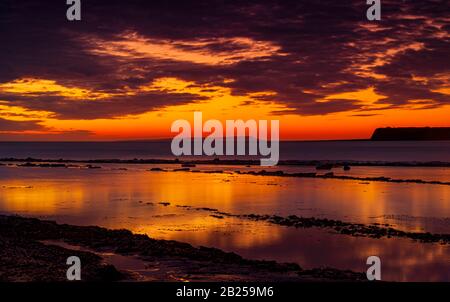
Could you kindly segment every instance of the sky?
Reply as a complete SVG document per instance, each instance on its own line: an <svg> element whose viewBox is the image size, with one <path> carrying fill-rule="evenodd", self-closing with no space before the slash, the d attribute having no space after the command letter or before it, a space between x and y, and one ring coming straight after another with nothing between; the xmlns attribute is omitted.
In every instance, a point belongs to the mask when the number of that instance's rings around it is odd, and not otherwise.
<svg viewBox="0 0 450 302"><path fill-rule="evenodd" d="M0 140L20 141L125 140L171 138L170 125L177 119L193 120L193 111L201 111L204 119L280 120L280 138L287 140L355 139L368 138L376 127L450 126L450 8L447 0L413 1L381 0L381 21L367 21L365 0L226 1L220 0L148 1L82 1L81 21L67 21L66 16L67 5L64 0L36 1L1 0L0 5Z"/></svg>

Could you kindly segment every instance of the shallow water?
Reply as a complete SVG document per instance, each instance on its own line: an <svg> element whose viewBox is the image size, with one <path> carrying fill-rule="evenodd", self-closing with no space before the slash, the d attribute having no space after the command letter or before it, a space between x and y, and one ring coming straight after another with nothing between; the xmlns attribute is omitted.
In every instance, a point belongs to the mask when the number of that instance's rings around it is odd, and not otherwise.
<svg viewBox="0 0 450 302"><path fill-rule="evenodd" d="M235 252L249 258L268 259L297 262L305 268L324 266L361 271L366 269L365 260L368 256L377 255L382 258L383 280L450 280L450 247L446 245L418 243L408 239L391 238L375 239L334 234L324 229L295 229L235 218L220 219L210 216L211 212L191 210L175 206L180 205L214 208L235 214L244 213L273 214L328 218L361 223L388 223L396 228L413 231L426 231L438 233L450 233L450 186L407 183L367 182L349 180L272 177L217 173L213 174L181 172L147 172L153 165L128 165L106 164L99 170L72 168L38 168L0 167L0 212L54 219L61 222L83 225L97 225L113 228L125 228L157 238L174 239L198 245L212 246ZM350 172L363 176L383 175L398 178L417 178L436 177L440 180L449 178L449 169L434 168L357 167ZM199 166L194 169L235 171L254 168L236 167ZM286 169L312 169L287 167ZM160 202L171 203L164 206ZM170 170L176 166L167 166Z"/></svg>

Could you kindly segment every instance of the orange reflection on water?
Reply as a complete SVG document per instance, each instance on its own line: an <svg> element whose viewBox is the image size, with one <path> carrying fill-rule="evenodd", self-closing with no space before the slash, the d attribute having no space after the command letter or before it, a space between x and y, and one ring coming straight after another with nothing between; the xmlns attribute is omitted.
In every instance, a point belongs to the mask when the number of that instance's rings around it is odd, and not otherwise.
<svg viewBox="0 0 450 302"><path fill-rule="evenodd" d="M49 215L61 213L61 210L68 206L70 207L71 211L75 213L84 207L84 200L85 192L82 185L78 184L74 184L69 191L63 191L54 184L44 185L39 181L33 182L29 182L25 185L19 181L14 181L0 187L2 206L2 210L9 212L27 212L39 215ZM70 205L64 204L70 201Z"/></svg>
<svg viewBox="0 0 450 302"><path fill-rule="evenodd" d="M449 225L439 225L440 221L450 217L450 191L449 186L355 181L349 180L272 177L217 173L163 172L149 172L150 165L126 166L127 171L117 170L118 165L103 165L102 169L26 168L0 167L0 211L10 213L34 216L47 216L60 222L82 225L98 225L110 228L124 228L156 238L173 239L197 245L211 246L238 253L249 258L272 259L297 262L306 267L328 266L362 271L366 269L364 260L371 255L380 255L384 261L386 279L399 280L442 280L445 275L445 263L449 263L449 247L436 244L422 244L406 239L392 238L383 240L331 234L325 229L296 229L235 218L210 216L214 212L194 209L206 207L236 214L246 213L289 215L337 219L362 223L384 222L394 224L396 228L419 230L442 230L449 233ZM215 169L232 170L238 167L205 167L205 169ZM173 170L174 166L158 165ZM176 207L188 204L191 208Z"/></svg>

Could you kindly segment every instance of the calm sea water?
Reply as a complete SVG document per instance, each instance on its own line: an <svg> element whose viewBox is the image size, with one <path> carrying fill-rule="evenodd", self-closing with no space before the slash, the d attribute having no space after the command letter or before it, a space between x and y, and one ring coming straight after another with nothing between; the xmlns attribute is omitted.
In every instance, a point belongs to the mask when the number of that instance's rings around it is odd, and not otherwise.
<svg viewBox="0 0 450 302"><path fill-rule="evenodd" d="M280 159L312 160L339 160L374 161L443 161L450 162L450 141L396 141L392 142L372 141L318 141L314 142L280 142ZM145 158L168 158L173 156L170 150L170 141L139 141L137 142L16 142L0 142L0 158L9 157L28 157L52 159L122 159Z"/></svg>
<svg viewBox="0 0 450 302"><path fill-rule="evenodd" d="M367 256L376 255L382 258L384 280L411 281L450 281L450 246L415 242L411 240L395 238L375 239L336 234L324 229L296 229L236 218L216 218L206 211L188 210L177 205L214 208L235 214L271 214L329 218L359 223L387 223L401 230L440 233L450 233L450 186L428 184L371 182L352 180L269 177L235 174L234 171L260 170L260 167L200 165L195 168L205 171L223 169L224 173L150 172L151 165L102 164L99 170L79 168L30 168L11 166L0 166L0 212L53 219L59 222L83 225L98 225L111 228L125 228L157 238L179 240L196 245L211 246L238 253L249 258L296 262L306 268L325 266L365 272ZM377 161L450 161L450 142L386 142L350 141L346 142L291 142L282 144L281 155L283 159L311 160L315 159ZM28 157L53 159L170 158L169 142L106 142L102 143L0 143L0 157ZM336 175L369 176L385 176L394 178L450 181L450 168L426 167L361 167L349 170L333 169ZM315 167L289 167L266 168L295 172L313 172ZM170 170L179 167L172 165L156 165ZM171 203L164 206L160 202Z"/></svg>
<svg viewBox="0 0 450 302"><path fill-rule="evenodd" d="M396 228L411 231L422 231L450 233L450 186L406 183L365 182L348 180L272 177L219 173L153 172L148 171L153 165L135 165L103 164L99 170L72 168L24 168L9 166L0 166L0 212L52 219L65 223L84 225L98 225L111 228L126 228L138 233L144 233L156 238L180 240L196 245L211 246L238 253L248 258L267 259L296 262L306 268L324 266L361 271L366 269L365 261L369 255L379 255L383 261L383 280L450 281L450 246L415 242L411 240L395 238L375 239L335 234L323 229L295 229L235 218L216 218L206 211L189 210L178 206L209 207L236 214L276 214L285 216L293 214L306 217L331 218L360 223L387 223ZM374 167L371 173L391 174L400 177L406 173L418 174L425 171L434 177L449 177L449 169L419 168ZM258 168L207 166L197 166L202 170L222 169L228 171ZM366 173L363 167L356 167L354 173ZM163 168L172 169L177 167L171 165L157 165ZM160 202L171 203L164 206Z"/></svg>

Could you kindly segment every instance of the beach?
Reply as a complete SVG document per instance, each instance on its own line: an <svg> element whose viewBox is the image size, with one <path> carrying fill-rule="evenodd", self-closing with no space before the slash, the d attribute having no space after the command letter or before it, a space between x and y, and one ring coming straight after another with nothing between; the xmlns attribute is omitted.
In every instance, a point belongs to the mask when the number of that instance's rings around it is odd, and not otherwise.
<svg viewBox="0 0 450 302"><path fill-rule="evenodd" d="M0 281L66 281L66 257L76 256L83 260L83 281L269 281L364 281L365 274L327 268L305 270L295 263L278 263L274 261L249 260L233 253L227 253L215 248L200 247L196 248L188 244L175 241L156 240L144 235L136 235L127 230L109 230L97 227L84 227L68 225L59 225L52 221L0 215L0 224L2 231L0 238ZM120 268L120 272L113 264Z"/></svg>

